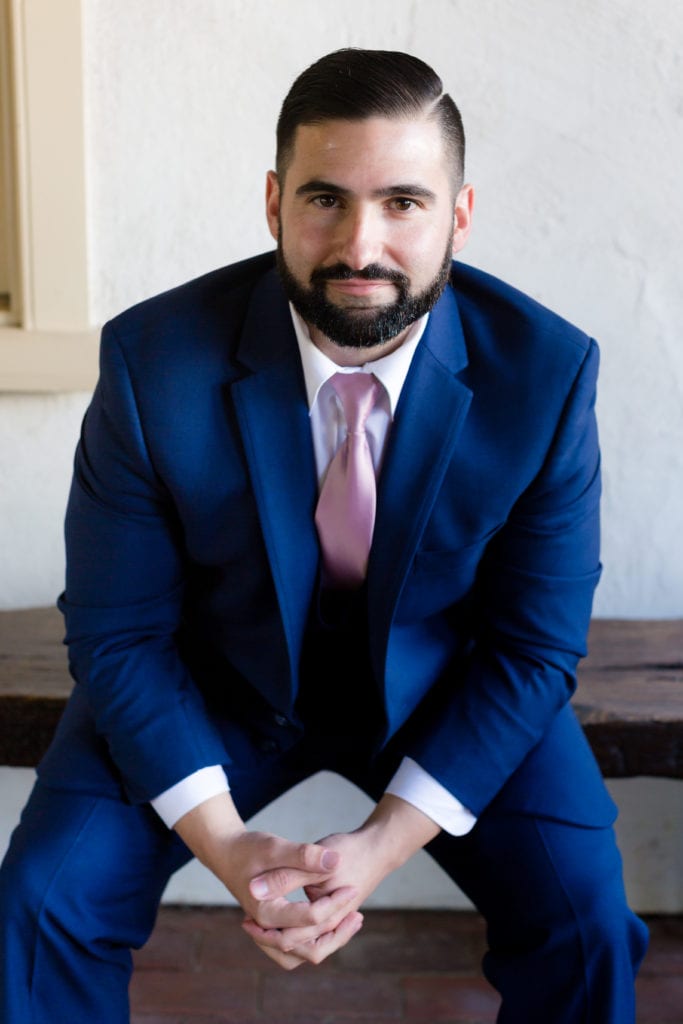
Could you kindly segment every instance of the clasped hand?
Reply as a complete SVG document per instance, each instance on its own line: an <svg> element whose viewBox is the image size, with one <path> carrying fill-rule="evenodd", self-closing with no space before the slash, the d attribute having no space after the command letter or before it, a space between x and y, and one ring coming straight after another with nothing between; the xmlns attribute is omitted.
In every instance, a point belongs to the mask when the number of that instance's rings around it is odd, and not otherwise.
<svg viewBox="0 0 683 1024"><path fill-rule="evenodd" d="M347 943L362 925L363 917L357 909L384 878L439 832L438 826L415 807L386 793L366 822L355 832L334 834L316 843L296 843L268 833L248 831L237 813L228 792L207 800L181 818L175 828L192 852L222 881L246 912L243 927L261 949L287 970L306 962L317 964ZM302 887L307 899L291 902L287 897Z"/></svg>
<svg viewBox="0 0 683 1024"><path fill-rule="evenodd" d="M242 926L266 953L289 970L305 961L317 964L348 942L361 927L363 918L358 909L384 878L438 834L439 826L417 808L398 797L385 794L365 823L357 831L331 835L319 841L315 849L324 850L325 870L316 879L300 871L279 867L252 878L249 885L250 898L259 900L259 914L248 915ZM282 916L280 924L268 927L263 924L262 913L269 903L275 903L301 886L310 903L310 913L316 917L315 922L305 927L289 926Z"/></svg>
<svg viewBox="0 0 683 1024"><path fill-rule="evenodd" d="M292 969L305 962L318 964L348 942L362 926L364 916L357 910L386 873L373 858L364 834L360 832L333 835L319 841L312 849L319 851L324 870L316 873L292 867L280 867L262 873L250 881L249 888L250 900L256 900L258 909L254 915L248 912L242 927L264 952L286 969ZM302 887L309 902L290 903L285 897ZM302 918L309 917L309 923L291 924L292 908L298 908Z"/></svg>

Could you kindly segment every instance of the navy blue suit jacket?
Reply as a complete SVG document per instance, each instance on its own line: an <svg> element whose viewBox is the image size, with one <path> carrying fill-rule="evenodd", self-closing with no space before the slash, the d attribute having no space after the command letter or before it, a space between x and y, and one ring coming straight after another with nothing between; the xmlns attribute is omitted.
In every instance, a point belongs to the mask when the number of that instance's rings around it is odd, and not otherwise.
<svg viewBox="0 0 683 1024"><path fill-rule="evenodd" d="M144 802L206 764L230 764L231 752L214 707L237 710L255 690L273 710L292 716L303 637L318 578L319 551L313 519L317 488L304 384L291 317L270 253L223 269L141 304L107 324L103 332L100 380L85 419L67 515L67 583L63 599L71 669L77 685L56 740L40 769L45 782L106 792L120 783L128 798ZM415 354L396 413L378 486L377 519L367 579L371 672L386 711L381 744L401 729L403 749L477 814L496 799L520 809L597 823L613 812L595 783L597 771L569 708L598 576L599 456L594 411L598 355L595 343L571 325L491 276L457 263Z"/></svg>

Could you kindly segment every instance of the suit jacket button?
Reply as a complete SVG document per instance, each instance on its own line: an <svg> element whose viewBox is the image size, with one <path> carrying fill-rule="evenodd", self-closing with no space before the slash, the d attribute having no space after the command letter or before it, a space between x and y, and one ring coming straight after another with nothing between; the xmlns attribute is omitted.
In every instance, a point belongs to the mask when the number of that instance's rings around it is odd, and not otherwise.
<svg viewBox="0 0 683 1024"><path fill-rule="evenodd" d="M289 722L286 716L282 715L281 713L275 712L273 715L273 721L277 726L282 727L289 725Z"/></svg>
<svg viewBox="0 0 683 1024"><path fill-rule="evenodd" d="M264 754L272 754L279 751L279 745L275 740L269 737L262 737L258 743L258 747Z"/></svg>

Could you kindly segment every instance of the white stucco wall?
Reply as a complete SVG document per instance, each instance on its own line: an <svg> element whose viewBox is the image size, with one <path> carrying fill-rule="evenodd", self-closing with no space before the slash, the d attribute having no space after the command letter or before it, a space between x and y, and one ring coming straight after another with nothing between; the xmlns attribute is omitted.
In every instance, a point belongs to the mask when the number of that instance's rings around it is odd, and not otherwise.
<svg viewBox="0 0 683 1024"><path fill-rule="evenodd" d="M683 159L683 8L673 0L573 0L567 3L434 0L423 4L397 0L351 0L339 6L304 0L289 3L161 0L88 0L86 26L92 311L96 323L136 300L210 268L272 246L262 214L263 174L273 163L274 125L281 99L298 71L321 54L344 44L407 49L427 59L439 72L462 109L468 136L468 176L478 190L474 232L464 258L516 284L599 338L603 354L600 412L605 465L604 540L605 575L596 601L598 615L677 616L683 611L683 544L676 543L683 475L683 346L678 343L683 315L683 292L677 274L681 209L679 177Z"/></svg>
<svg viewBox="0 0 683 1024"><path fill-rule="evenodd" d="M683 546L678 538L683 492L683 289L679 286L680 168L683 164L683 7L673 0L575 0L571 2L476 0L348 0L344 5L272 0L84 0L91 317L97 324L124 306L211 268L271 246L262 214L263 176L273 162L275 118L284 93L300 69L320 55L343 44L406 49L433 63L461 108L469 137L468 177L478 189L474 233L463 258L507 279L597 336L604 354L599 404L604 460L604 574L595 609L602 616L649 617L683 616ZM0 396L0 608L51 603L62 586L61 526L71 457L87 395ZM616 785L625 811L621 828L631 889L641 909L681 909L681 784L636 780ZM308 827L310 809L334 802L351 821L362 813L362 802L326 778L282 811L292 835ZM437 880L434 894L422 871L387 897L390 902L445 902L453 898ZM14 818L28 774L2 773L4 834ZM183 881L178 896L213 898L211 887Z"/></svg>
<svg viewBox="0 0 683 1024"><path fill-rule="evenodd" d="M521 287L597 336L604 354L599 403L604 459L604 572L595 611L602 616L679 616L683 611L683 546L677 538L683 483L683 346L679 344L683 291L677 279L680 223L683 212L678 181L683 158L683 8L672 0L596 0L567 3L430 0L429 6L398 0L350 0L340 8L299 0L284 6L273 0L197 0L192 5L176 0L85 0L88 191L92 321L97 324L126 305L196 274L271 246L262 211L264 173L273 161L274 122L283 93L302 66L334 46L349 44L409 48L435 65L462 108L468 134L468 177L478 189L474 231L464 257ZM42 537L61 512L63 496L54 465L39 501L27 501L19 518L6 514L0 524L0 542L12 527L13 560L0 585L0 605L51 600L62 561L58 545L46 561ZM73 410L82 406L80 399L3 399L2 421L27 415L22 432L48 431L53 444L73 444ZM0 470L17 495L24 492L36 468L7 444Z"/></svg>

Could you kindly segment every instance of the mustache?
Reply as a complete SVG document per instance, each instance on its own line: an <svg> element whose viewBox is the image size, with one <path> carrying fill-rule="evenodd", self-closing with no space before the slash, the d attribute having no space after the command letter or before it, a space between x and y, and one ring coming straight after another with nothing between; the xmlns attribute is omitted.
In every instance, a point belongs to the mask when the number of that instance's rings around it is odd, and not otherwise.
<svg viewBox="0 0 683 1024"><path fill-rule="evenodd" d="M373 280L384 280L405 288L410 284L407 276L397 271L386 268L379 264L370 264L358 270L352 270L349 266L342 263L338 263L330 266L317 268L310 275L311 284L332 280L348 280L352 279Z"/></svg>

